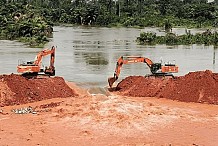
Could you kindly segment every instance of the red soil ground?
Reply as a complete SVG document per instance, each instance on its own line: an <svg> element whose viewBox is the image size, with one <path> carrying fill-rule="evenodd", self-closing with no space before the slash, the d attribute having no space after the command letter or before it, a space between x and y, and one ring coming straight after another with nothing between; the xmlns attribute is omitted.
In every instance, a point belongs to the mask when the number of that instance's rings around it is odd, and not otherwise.
<svg viewBox="0 0 218 146"><path fill-rule="evenodd" d="M0 78L0 106L16 105L28 103L48 99L60 97L63 98L68 97L72 97L77 95L73 89L69 88L62 77L46 78L27 79L19 75L12 74L10 75L1 75Z"/></svg>
<svg viewBox="0 0 218 146"><path fill-rule="evenodd" d="M185 146L213 146L217 145L218 141L216 137L218 137L218 105L193 103L179 102L163 98L159 98L147 97L148 98L122 96L117 94L119 92L113 92L105 94L96 93L104 89L98 89L93 88L88 91L80 88L72 83L66 82L76 93L73 92L73 95L79 95L75 97L63 98L58 94L59 98L53 98L25 104L0 107L0 145L5 146L35 145L46 146L96 146ZM1 79L0 84L1 94L5 96L2 91L14 98L14 94L20 92L15 90L11 91L11 86L7 84L6 77ZM52 81L60 85L58 91L62 90L66 90L65 83L61 78L52 78L48 80L41 79L42 82L49 83L49 87L55 86ZM18 114L13 113L13 109L22 109L26 107L32 107L36 113ZM153 86L148 87L155 89L155 83L161 82L161 78L149 83ZM35 85L38 80L30 80L22 82L30 82ZM12 75L7 78L21 78L16 76ZM49 92L51 91L47 89L40 89ZM44 99L39 94L38 98ZM20 90L21 86L15 89ZM22 95L27 97L27 93ZM30 90L22 90L25 92ZM158 86L157 89L162 88ZM149 93L151 95L156 95Z"/></svg>
<svg viewBox="0 0 218 146"><path fill-rule="evenodd" d="M191 72L184 76L174 78L156 78L152 77L132 76L128 77L123 80L117 85L116 90L117 90L122 94L120 95L139 97L154 97L165 98L186 102L196 102L203 103L218 104L218 74L216 73L212 73L211 71L207 70L205 71Z"/></svg>

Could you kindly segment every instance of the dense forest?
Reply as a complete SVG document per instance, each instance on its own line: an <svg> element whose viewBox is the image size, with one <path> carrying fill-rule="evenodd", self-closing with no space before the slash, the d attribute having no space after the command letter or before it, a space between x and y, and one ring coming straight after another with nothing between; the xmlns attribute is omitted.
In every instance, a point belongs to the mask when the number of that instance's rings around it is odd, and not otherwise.
<svg viewBox="0 0 218 146"><path fill-rule="evenodd" d="M216 27L218 24L218 0L208 3L207 0L1 0L0 3L1 6L0 11L0 21L1 25L0 30L0 38L5 39L18 39L29 42L30 45L34 45L48 41L48 37L52 35L52 26L60 24L103 26L114 26L137 27L144 27L148 26L165 27L165 29L173 27Z"/></svg>

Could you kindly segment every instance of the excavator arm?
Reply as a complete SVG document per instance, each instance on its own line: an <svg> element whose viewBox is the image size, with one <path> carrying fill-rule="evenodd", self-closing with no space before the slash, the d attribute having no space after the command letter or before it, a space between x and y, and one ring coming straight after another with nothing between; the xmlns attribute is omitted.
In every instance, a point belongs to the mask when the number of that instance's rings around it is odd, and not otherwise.
<svg viewBox="0 0 218 146"><path fill-rule="evenodd" d="M54 76L55 74L54 59L55 61L55 47L53 46L51 50L51 51L50 55L51 53L50 61L50 66L45 68L45 69L44 73L47 74Z"/></svg>
<svg viewBox="0 0 218 146"><path fill-rule="evenodd" d="M142 62L146 63L149 67L150 69L154 63L148 58L146 58L138 56L121 56L118 60L116 66L114 76L109 78L108 79L109 86L112 87L113 83L117 80L120 74L121 68L123 64L128 64L133 63Z"/></svg>
<svg viewBox="0 0 218 146"><path fill-rule="evenodd" d="M168 73L174 73L178 72L178 66L177 66L174 64L169 64L162 66L162 64L160 63L154 63L148 58L137 56L122 56L118 59L115 70L114 75L113 77L109 77L108 80L109 86L112 87L113 83L117 80L120 74L121 68L123 64L137 63L140 62L146 63L150 70L152 74L152 75L159 76L164 76L168 75L172 76L173 75ZM159 71L160 70L162 71Z"/></svg>
<svg viewBox="0 0 218 146"><path fill-rule="evenodd" d="M38 53L35 59L34 64L38 66L40 66L42 61L42 59L45 55L46 56L50 54L54 54L55 50L55 49L54 45L51 50L47 49L45 49Z"/></svg>

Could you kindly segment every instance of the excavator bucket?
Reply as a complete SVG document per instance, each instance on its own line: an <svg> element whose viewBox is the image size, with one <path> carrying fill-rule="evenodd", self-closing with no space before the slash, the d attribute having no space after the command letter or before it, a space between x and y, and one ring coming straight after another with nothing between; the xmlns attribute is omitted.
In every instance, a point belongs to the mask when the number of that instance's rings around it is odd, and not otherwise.
<svg viewBox="0 0 218 146"><path fill-rule="evenodd" d="M115 77L109 77L108 80L109 85L111 88L113 84L116 80Z"/></svg>

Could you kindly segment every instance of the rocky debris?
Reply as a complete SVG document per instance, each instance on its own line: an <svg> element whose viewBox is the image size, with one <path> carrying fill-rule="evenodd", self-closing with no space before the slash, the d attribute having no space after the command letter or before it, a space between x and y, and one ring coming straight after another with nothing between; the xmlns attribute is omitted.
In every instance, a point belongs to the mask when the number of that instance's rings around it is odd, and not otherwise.
<svg viewBox="0 0 218 146"><path fill-rule="evenodd" d="M147 78L140 76L130 76L121 81L117 86L116 89L118 91L123 95L127 96L150 97L169 98L169 99L181 101L186 102L196 102L203 103L218 104L218 74L216 73L212 73L211 71L207 70L203 71L191 72L184 76L176 77L175 79L171 78L163 78L145 77Z"/></svg>
<svg viewBox="0 0 218 146"><path fill-rule="evenodd" d="M29 113L36 114L36 112L33 108L29 106L30 107L26 107L18 109L12 109L12 112L16 114L28 114Z"/></svg>
<svg viewBox="0 0 218 146"><path fill-rule="evenodd" d="M61 98L72 97L77 96L77 95L74 90L73 90L67 85L62 77L54 77L42 78L28 79L24 77L20 76L22 75L10 74L12 75L0 75L0 106L16 105L39 101L47 99L56 98Z"/></svg>

